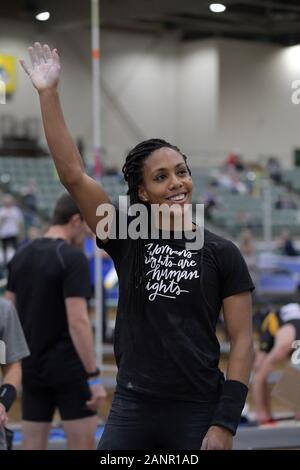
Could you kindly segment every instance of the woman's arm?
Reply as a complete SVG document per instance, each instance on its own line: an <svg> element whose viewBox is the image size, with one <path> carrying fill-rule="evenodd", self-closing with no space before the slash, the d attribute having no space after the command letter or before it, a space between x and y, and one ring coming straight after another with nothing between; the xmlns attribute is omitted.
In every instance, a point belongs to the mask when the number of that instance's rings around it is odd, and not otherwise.
<svg viewBox="0 0 300 470"><path fill-rule="evenodd" d="M223 304L223 311L226 329L230 339L230 351L227 369L226 380L231 382L235 387L240 383L241 387L248 386L249 379L254 358L252 332L252 302L250 292L245 292L224 299ZM224 426L215 424L211 426L202 443L202 450L208 450L221 449L226 450L232 448L232 433Z"/></svg>
<svg viewBox="0 0 300 470"><path fill-rule="evenodd" d="M230 342L230 351L226 377L229 380L236 380L241 382L248 386L251 370L253 363L254 357L252 329L252 300L249 292L246 292L226 298L223 302L223 311L225 323Z"/></svg>
<svg viewBox="0 0 300 470"><path fill-rule="evenodd" d="M64 119L57 88L59 80L61 67L58 54L56 49L51 51L47 44L42 47L40 43L36 43L28 49L32 65L31 69L28 68L24 60L20 60L21 65L30 78L39 95L42 117L46 139L58 173L61 182L73 197L80 209L91 230L95 233L97 224L102 218L96 215L96 210L99 205L106 203L111 204L109 197L101 187L91 178L85 173L81 157L79 152L70 134Z"/></svg>

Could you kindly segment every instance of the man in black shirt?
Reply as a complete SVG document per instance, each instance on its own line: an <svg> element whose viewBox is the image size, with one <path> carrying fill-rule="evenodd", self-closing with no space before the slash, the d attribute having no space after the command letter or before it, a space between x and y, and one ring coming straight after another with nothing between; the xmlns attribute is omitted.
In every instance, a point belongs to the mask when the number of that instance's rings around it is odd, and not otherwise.
<svg viewBox="0 0 300 470"><path fill-rule="evenodd" d="M53 223L43 238L37 239L18 251L9 265L8 290L6 296L15 302L31 353L22 363L23 373L23 411L24 449L46 449L48 434L55 408L58 407L68 439L68 447L74 449L93 449L96 426L96 409L105 395L105 391L101 383L94 356L92 332L88 316L86 299L90 296L90 288L88 264L86 257L77 246L81 243L85 234L85 224L77 207L69 195L65 193L58 201L54 212Z"/></svg>

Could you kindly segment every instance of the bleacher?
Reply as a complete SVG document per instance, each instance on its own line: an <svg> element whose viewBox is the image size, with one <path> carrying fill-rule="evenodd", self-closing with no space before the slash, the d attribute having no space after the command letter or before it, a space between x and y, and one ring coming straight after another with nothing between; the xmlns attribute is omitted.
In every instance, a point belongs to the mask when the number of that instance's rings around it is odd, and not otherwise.
<svg viewBox="0 0 300 470"><path fill-rule="evenodd" d="M50 158L9 157L0 157L0 164L1 185L8 191L17 196L21 196L23 191L32 183L36 186L37 194L37 202L39 211L47 217L51 214L56 200L59 195L64 189L59 180L53 163Z"/></svg>
<svg viewBox="0 0 300 470"><path fill-rule="evenodd" d="M17 196L22 195L22 191L33 182L37 189L37 201L39 211L47 217L50 217L57 199L64 189L58 178L55 167L51 158L44 157L42 158L18 157L0 157L0 184L5 190L12 193ZM127 190L124 182L117 176L105 176L102 181L102 185L111 198L112 202L117 204L119 195L125 195Z"/></svg>
<svg viewBox="0 0 300 470"><path fill-rule="evenodd" d="M217 209L213 211L212 223L235 238L244 226L238 218L242 212L246 213L251 227L255 235L262 236L264 214L262 197L259 193L254 196L247 194L232 193L229 189L218 186L218 177L222 173L220 169L214 168L208 169L192 168L193 184L193 203L202 203L202 195L212 182L214 182L214 190L218 203ZM0 157L0 180L2 185L11 192L17 195L21 194L23 189L34 181L37 188L38 208L47 215L51 214L57 197L64 189L59 180L52 159L45 157L41 158L15 157ZM283 229L288 229L292 235L297 234L300 221L300 198L298 195L299 205L299 210L291 209L275 209L275 203L279 196L285 194L287 190L285 184L294 191L300 191L300 168L284 171L283 179L284 185L280 186L271 183L272 213L272 219L273 235L277 236ZM101 183L113 202L117 204L119 195L125 195L127 191L126 185L121 176L114 175L110 176L103 176ZM243 174L240 179L243 181Z"/></svg>
<svg viewBox="0 0 300 470"><path fill-rule="evenodd" d="M285 184L289 185L292 189L300 193L300 167L295 167L297 168L290 169L285 171L283 175L283 179Z"/></svg>
<svg viewBox="0 0 300 470"><path fill-rule="evenodd" d="M228 189L216 186L215 191L218 201L218 205L212 214L212 222L216 227L221 229L233 237L237 237L246 226L250 227L253 233L257 237L262 237L265 216L263 194L261 191L253 195L247 193L243 194L237 192L233 193ZM293 181L293 186L288 186L289 190L295 191L298 184L300 189L300 169L288 171L284 174L284 184L279 186L270 181L271 205L272 209L271 213L272 229L272 233L273 237L277 237L283 230L288 230L292 236L299 235L300 213L300 196L294 193L297 203L298 208L294 209L280 208L276 208L275 204L279 197L283 197L287 194L288 190L286 186L289 178ZM245 221L239 220L245 215Z"/></svg>

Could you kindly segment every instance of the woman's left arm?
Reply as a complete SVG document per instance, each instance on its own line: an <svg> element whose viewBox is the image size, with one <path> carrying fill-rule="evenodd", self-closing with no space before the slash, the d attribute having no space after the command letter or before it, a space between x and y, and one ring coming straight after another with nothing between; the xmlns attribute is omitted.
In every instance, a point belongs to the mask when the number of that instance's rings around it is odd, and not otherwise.
<svg viewBox="0 0 300 470"><path fill-rule="evenodd" d="M236 380L241 382L248 386L252 366L254 358L252 323L252 300L250 292L244 292L224 299L223 304L223 312L226 328L230 342L230 351L226 376L227 380Z"/></svg>
<svg viewBox="0 0 300 470"><path fill-rule="evenodd" d="M239 388L247 388L249 380L254 357L252 331L252 301L250 292L244 292L223 299L223 311L226 328L230 341L230 351L227 369L226 381L228 389L226 393L230 397L230 393L238 393ZM225 400L220 406L219 415L215 420L216 422L210 428L203 441L201 449L205 450L232 449L232 433L229 429L233 423L228 423L228 428L226 428L226 416L228 411L224 409L224 416L222 417L223 412L221 406L226 407L226 400L228 400L228 396L220 397ZM216 424L220 418L220 424L224 419L224 426Z"/></svg>

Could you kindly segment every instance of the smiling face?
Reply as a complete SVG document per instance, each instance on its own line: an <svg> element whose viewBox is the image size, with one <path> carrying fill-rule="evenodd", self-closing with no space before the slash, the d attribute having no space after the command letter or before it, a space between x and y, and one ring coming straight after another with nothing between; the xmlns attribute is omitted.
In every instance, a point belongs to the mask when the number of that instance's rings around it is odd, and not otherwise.
<svg viewBox="0 0 300 470"><path fill-rule="evenodd" d="M174 206L174 214L179 212L182 214L184 209L184 205L192 203L192 179L190 175L186 164L182 155L178 152L170 148L164 147L154 152L144 161L143 182L139 187L139 198L144 202L151 204L166 204L171 207Z"/></svg>

